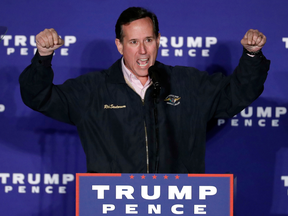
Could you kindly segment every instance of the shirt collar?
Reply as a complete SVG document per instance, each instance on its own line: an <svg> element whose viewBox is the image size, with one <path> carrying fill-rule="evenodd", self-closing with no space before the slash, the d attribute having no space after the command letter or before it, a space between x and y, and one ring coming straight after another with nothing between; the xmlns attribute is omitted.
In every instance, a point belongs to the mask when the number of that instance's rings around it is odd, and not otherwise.
<svg viewBox="0 0 288 216"><path fill-rule="evenodd" d="M126 67L124 62L124 58L122 57L121 61L122 71L125 78L131 83L135 83L137 79L140 83L140 80ZM146 85L150 85L151 81L151 79L148 75L148 79L145 85L146 87Z"/></svg>

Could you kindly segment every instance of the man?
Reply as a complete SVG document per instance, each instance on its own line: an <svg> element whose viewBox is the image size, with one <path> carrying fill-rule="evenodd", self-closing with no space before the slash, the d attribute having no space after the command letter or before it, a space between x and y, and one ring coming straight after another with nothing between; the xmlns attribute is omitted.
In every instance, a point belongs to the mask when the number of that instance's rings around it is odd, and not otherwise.
<svg viewBox="0 0 288 216"><path fill-rule="evenodd" d="M171 67L156 61L160 38L157 17L152 13L140 8L132 7L122 12L116 24L116 38L115 42L118 50L123 57L116 62L108 69L101 72L90 73L67 81L61 85L53 85L53 72L51 68L51 63L53 51L63 45L64 41L60 38L54 29L47 29L39 33L36 37L38 51L32 61L31 65L26 68L20 76L21 93L24 103L31 108L57 120L76 125L86 155L88 172L147 173L159 172L164 173L203 173L205 169L205 153L206 123L212 118L225 118L232 117L253 102L262 92L270 62L263 56L261 49L266 41L266 37L257 30L249 30L241 41L245 51L242 56L239 64L231 76L226 77L221 74L215 74L211 76L194 68L184 67ZM158 75L161 87L155 101L155 94L148 70L153 64Z"/></svg>

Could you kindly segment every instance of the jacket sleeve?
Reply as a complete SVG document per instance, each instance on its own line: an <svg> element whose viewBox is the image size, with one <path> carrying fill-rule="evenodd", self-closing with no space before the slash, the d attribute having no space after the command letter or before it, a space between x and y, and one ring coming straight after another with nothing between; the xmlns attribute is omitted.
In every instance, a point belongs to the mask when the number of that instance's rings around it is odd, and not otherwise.
<svg viewBox="0 0 288 216"><path fill-rule="evenodd" d="M253 57L248 56L247 54L243 52L238 65L235 69L232 75L226 77L222 77L222 75L217 75L215 74L206 79L213 86L212 90L205 92L215 96L213 97L205 96L212 99L207 101L203 103L211 103L206 105L210 107L208 115L208 120L212 118L230 118L240 112L249 105L260 96L264 89L264 83L267 77L268 72L270 65L270 61L266 59L263 54Z"/></svg>
<svg viewBox="0 0 288 216"><path fill-rule="evenodd" d="M77 101L78 98L81 98L81 94L85 91L82 84L75 79L67 80L64 84L60 85L54 85L53 82L54 73L51 67L52 55L48 56L40 56L37 52L32 60L32 62L21 74L19 78L20 87L21 95L23 102L29 107L34 110L42 113L47 116L51 117L57 120L71 124L75 124L76 121L80 118L81 112L80 113L81 100Z"/></svg>

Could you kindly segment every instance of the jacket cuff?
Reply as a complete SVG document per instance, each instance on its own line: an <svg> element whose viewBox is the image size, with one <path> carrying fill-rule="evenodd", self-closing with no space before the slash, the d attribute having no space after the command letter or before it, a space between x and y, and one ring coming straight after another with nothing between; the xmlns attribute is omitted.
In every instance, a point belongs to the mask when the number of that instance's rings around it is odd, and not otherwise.
<svg viewBox="0 0 288 216"><path fill-rule="evenodd" d="M266 59L262 52L262 50L259 54L252 56L251 56L245 52L245 48L243 46L242 58L246 59L247 61L248 59L254 61L252 60L258 61L256 60L260 61L259 60L261 61L262 59Z"/></svg>
<svg viewBox="0 0 288 216"><path fill-rule="evenodd" d="M52 66L51 62L52 62L53 55L54 53L50 55L46 56L40 56L39 52L37 51L39 50L37 50L31 62L31 63L37 67L38 66L50 67Z"/></svg>

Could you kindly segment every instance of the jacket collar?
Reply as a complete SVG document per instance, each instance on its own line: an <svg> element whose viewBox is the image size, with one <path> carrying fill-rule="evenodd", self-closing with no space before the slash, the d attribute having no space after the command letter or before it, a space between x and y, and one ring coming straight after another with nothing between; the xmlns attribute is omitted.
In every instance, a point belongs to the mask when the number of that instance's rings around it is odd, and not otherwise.
<svg viewBox="0 0 288 216"><path fill-rule="evenodd" d="M120 58L107 70L105 72L107 75L107 82L112 83L123 83L125 84L126 82L124 78L123 72L122 71L121 62L121 58Z"/></svg>

